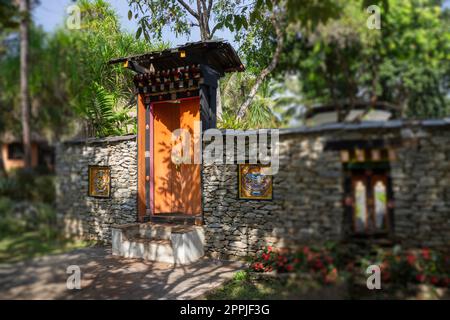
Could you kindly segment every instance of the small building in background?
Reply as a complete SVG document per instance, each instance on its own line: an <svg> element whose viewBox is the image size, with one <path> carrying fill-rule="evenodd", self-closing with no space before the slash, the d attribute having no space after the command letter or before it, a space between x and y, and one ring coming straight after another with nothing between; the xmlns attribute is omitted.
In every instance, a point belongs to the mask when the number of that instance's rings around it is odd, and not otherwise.
<svg viewBox="0 0 450 320"><path fill-rule="evenodd" d="M9 172L13 170L22 168L25 166L24 153L24 149L21 137L20 136L8 131L0 135L0 171ZM31 146L32 150L31 154L32 160L32 168L41 168L52 172L54 168L54 147L43 137L36 133L32 133L31 140Z"/></svg>
<svg viewBox="0 0 450 320"><path fill-rule="evenodd" d="M386 102L378 102L372 103L365 101L357 101L353 103L346 102L344 103L336 103L316 106L309 109L305 112L304 117L305 124L309 127L326 124L342 122L356 122L363 121L367 122L374 121L386 121L398 118L399 111L398 107Z"/></svg>

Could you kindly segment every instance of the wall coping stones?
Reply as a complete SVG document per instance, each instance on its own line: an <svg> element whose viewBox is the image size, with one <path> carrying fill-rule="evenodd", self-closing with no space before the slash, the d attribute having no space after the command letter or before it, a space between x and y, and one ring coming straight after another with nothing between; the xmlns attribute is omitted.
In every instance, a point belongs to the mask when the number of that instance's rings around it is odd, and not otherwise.
<svg viewBox="0 0 450 320"><path fill-rule="evenodd" d="M304 126L292 128L279 128L279 134L282 135L319 133L339 130L348 131L358 130L383 129L416 128L414 127L440 127L444 129L450 129L450 118L445 118L443 119L408 120L371 121L364 121L356 123L332 123L309 127ZM130 140L136 140L137 136L133 133L128 135L120 136L114 136L102 138L75 139L71 140L63 141L62 144L97 144L112 143ZM257 130L236 131L227 129L217 129L223 133L221 134L238 136L258 133L261 129ZM274 129L267 128L269 129L262 129L269 131Z"/></svg>
<svg viewBox="0 0 450 320"><path fill-rule="evenodd" d="M444 129L450 129L450 118L446 118L442 119L411 120L370 121L364 121L356 123L332 123L309 127L303 126L292 128L279 128L279 135L304 134L323 133L331 131L348 131L361 130L384 129L393 129L426 127L440 127ZM254 130L239 131L241 130L236 131L227 129L217 129L225 135L231 135L238 136L258 133L261 130L266 130L270 133L271 128Z"/></svg>
<svg viewBox="0 0 450 320"><path fill-rule="evenodd" d="M280 135L310 133L319 133L328 131L341 130L347 131L371 129L396 129L403 128L426 127L441 127L446 129L450 129L450 118L443 119L412 120L400 120L378 121L365 121L357 123L333 123L310 127L304 127L280 129Z"/></svg>
<svg viewBox="0 0 450 320"><path fill-rule="evenodd" d="M113 136L102 138L98 138L76 139L64 141L63 140L62 144L105 144L119 142L131 140L136 140L137 136L138 135L132 134L128 134L130 135L117 136Z"/></svg>

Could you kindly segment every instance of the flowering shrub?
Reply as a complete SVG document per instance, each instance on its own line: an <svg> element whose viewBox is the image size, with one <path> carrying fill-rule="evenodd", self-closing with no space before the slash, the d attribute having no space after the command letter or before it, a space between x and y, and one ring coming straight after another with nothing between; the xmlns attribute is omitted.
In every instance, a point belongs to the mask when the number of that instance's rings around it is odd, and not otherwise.
<svg viewBox="0 0 450 320"><path fill-rule="evenodd" d="M334 283L338 278L338 269L334 262L335 260L332 253L325 249L312 249L306 246L301 250L296 252L292 252L284 250L274 250L271 246L267 247L257 254L251 265L251 270L258 272L270 272L275 271L279 273L296 272L306 272L318 277L325 283Z"/></svg>
<svg viewBox="0 0 450 320"><path fill-rule="evenodd" d="M400 284L412 283L428 283L435 286L450 287L450 257L443 254L437 251L433 251L427 248L419 250L414 250L404 251L399 248L394 248L393 252L379 251L376 261L381 261L382 281Z"/></svg>
<svg viewBox="0 0 450 320"><path fill-rule="evenodd" d="M428 283L435 286L450 287L450 257L438 252L427 249L404 251L399 247L395 247L391 250L387 249L378 249L374 256L354 256L350 258L344 259L335 248L313 248L306 246L299 250L294 252L286 250L275 249L269 246L257 254L250 266L254 272L276 272L280 273L297 272L309 274L319 279L324 283L335 283L341 274L348 273L355 275L365 275L365 270L369 265L376 264L380 266L382 282L404 285L408 283Z"/></svg>

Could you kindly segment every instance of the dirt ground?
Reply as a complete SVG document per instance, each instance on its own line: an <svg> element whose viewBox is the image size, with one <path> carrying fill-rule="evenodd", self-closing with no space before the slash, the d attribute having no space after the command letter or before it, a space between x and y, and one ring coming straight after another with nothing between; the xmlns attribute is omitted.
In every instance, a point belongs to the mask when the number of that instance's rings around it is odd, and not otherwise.
<svg viewBox="0 0 450 320"><path fill-rule="evenodd" d="M0 299L193 299L203 295L210 290L216 288L232 277L234 273L243 267L242 263L207 259L203 259L187 266L175 266L168 264L143 261L112 256L109 248L103 247L93 247L76 250L68 253L47 256L13 264L0 264ZM81 273L81 289L67 289L67 281L71 274L67 273L67 268L72 265L79 266Z"/></svg>

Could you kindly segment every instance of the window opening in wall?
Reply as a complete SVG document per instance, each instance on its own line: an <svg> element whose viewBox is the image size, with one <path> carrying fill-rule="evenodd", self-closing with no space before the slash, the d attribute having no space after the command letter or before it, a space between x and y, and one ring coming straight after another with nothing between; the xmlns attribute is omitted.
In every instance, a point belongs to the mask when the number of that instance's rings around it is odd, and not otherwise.
<svg viewBox="0 0 450 320"><path fill-rule="evenodd" d="M23 144L19 143L12 143L8 145L8 159L11 160L20 160L24 158L24 153Z"/></svg>
<svg viewBox="0 0 450 320"><path fill-rule="evenodd" d="M393 197L390 174L389 150L358 150L358 152L354 152L347 150L341 153L341 160L348 160L343 162L345 179L345 206L347 229L353 235L368 236L366 235L386 236L392 233L393 229Z"/></svg>

